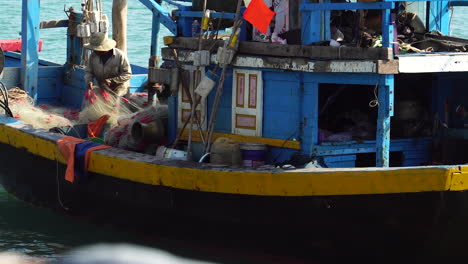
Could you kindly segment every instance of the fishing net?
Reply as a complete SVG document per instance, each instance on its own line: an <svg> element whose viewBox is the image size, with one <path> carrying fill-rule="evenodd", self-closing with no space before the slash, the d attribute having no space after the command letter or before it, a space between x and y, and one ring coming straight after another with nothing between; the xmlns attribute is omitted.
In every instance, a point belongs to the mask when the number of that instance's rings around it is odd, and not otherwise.
<svg viewBox="0 0 468 264"><path fill-rule="evenodd" d="M148 94L146 93L139 92L135 93L131 93L128 98L130 102L142 109L148 106Z"/></svg>
<svg viewBox="0 0 468 264"><path fill-rule="evenodd" d="M73 126L72 122L68 119L58 114L61 111L52 112L46 111L43 109L34 106L34 101L25 91L18 88L13 88L8 91L9 106L13 114L13 117L33 126L33 127L38 128L49 129L55 127L60 127Z"/></svg>
<svg viewBox="0 0 468 264"><path fill-rule="evenodd" d="M160 139L154 141L136 137L132 133L132 128L136 122L143 124L151 124L160 120L166 120L168 115L168 109L167 105L156 104L133 114L120 117L118 120L116 125L110 129L105 138L106 144L123 149L140 152L144 152L150 154L155 154L157 146L163 143Z"/></svg>
<svg viewBox="0 0 468 264"><path fill-rule="evenodd" d="M42 104L37 107L34 106L34 101L25 91L18 88L10 89L8 94L10 108L15 118L31 125L36 128L48 129L56 127L62 128L67 127L73 127L95 121L105 115L109 115L110 117L107 123L111 128L104 133L106 144L123 149L148 153L155 153L157 145L161 143L161 135L159 135L158 140L150 140L143 138L139 138L132 135L132 128L135 123L156 125L160 130L164 125L163 120L167 120L168 112L167 105L160 105L156 99L151 106L147 106L148 96L146 93L138 93L130 94L129 100L118 96L96 87L95 89L89 90L84 94L83 107L81 111L64 107ZM131 109L141 109L137 112L133 113Z"/></svg>
<svg viewBox="0 0 468 264"><path fill-rule="evenodd" d="M87 89L84 98L82 107L82 111L80 113L78 123L82 124L86 124L90 122L98 120L101 117L105 115L109 115L110 117L107 122L108 124L112 126L116 125L118 120L120 116L130 115L132 112L130 108L130 103L128 100L113 93L109 90L102 89L96 86L92 89Z"/></svg>

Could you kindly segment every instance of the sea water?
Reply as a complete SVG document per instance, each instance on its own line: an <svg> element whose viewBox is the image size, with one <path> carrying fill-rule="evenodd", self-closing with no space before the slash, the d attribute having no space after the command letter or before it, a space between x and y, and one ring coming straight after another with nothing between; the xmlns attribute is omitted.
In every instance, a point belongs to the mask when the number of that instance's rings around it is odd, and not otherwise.
<svg viewBox="0 0 468 264"><path fill-rule="evenodd" d="M91 224L87 224L69 217L63 216L43 208L38 208L11 197L0 185L0 251L12 251L29 255L53 259L59 254L78 246L92 244L100 242L123 242L138 243L140 240L127 234L104 229ZM131 63L142 66L147 66L150 52L150 46L152 19L152 12L137 0L129 0L128 11L128 55ZM15 39L20 38L22 4L22 0L0 0L0 39ZM40 53L40 58L60 63L64 63L66 59L66 28L40 29L40 38L43 42L43 49ZM80 10L81 0L41 0L40 20L56 20L67 19L67 15L64 11L71 7ZM104 12L110 16L112 0L103 0L103 6ZM170 33L163 25L158 44L163 46L162 37Z"/></svg>
<svg viewBox="0 0 468 264"><path fill-rule="evenodd" d="M129 0L128 11L128 41L127 45L129 59L132 64L147 67L150 53L150 48L152 20L152 12L137 0ZM20 38L21 26L21 0L0 0L0 39L13 39ZM40 58L60 63L64 63L66 59L66 28L40 29L40 38L43 42L43 50L40 54ZM74 7L76 11L81 9L81 0L41 0L40 20L58 20L67 19L67 15L64 11L70 7ZM103 0L103 12L107 14L111 20L112 0ZM171 34L163 25L162 27L158 43L160 48L163 44L163 36ZM168 9L172 9L171 6L165 5ZM109 31L111 36L112 28Z"/></svg>

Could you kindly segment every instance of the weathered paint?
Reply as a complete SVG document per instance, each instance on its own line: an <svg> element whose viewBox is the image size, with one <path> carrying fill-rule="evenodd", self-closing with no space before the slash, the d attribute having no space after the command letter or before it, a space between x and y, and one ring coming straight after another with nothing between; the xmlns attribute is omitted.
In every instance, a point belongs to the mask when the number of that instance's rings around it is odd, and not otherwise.
<svg viewBox="0 0 468 264"><path fill-rule="evenodd" d="M468 71L468 55L464 53L436 53L432 54L420 54L399 56L399 73L423 73L446 72L464 72Z"/></svg>
<svg viewBox="0 0 468 264"><path fill-rule="evenodd" d="M452 180L454 174L467 171L463 166L424 167L389 169L361 169L299 169L288 171L279 170L265 171L251 171L230 169L190 168L182 164L164 163L151 156L127 152L115 149L92 152L88 169L92 172L151 185L158 185L182 189L209 192L254 195L279 196L349 195L396 193L409 193L433 191L446 191L454 189L464 190L468 187ZM20 151L26 151L39 156L64 163L52 136L45 132L21 131L13 125L0 125L0 142L13 146Z"/></svg>
<svg viewBox="0 0 468 264"><path fill-rule="evenodd" d="M21 67L21 78L22 88L32 97L36 100L38 89L37 85L38 71L38 62L39 58L38 54L39 26L40 21L39 17L40 9L40 0L22 0L22 23L21 32L22 44Z"/></svg>
<svg viewBox="0 0 468 264"><path fill-rule="evenodd" d="M300 150L300 142L298 141L289 140L285 139L285 140L280 139L270 138L251 136L239 135L219 133L213 133L213 141L221 137L229 138L234 140L237 142L250 142L263 143L269 145L267 146L272 146L291 149ZM192 136L192 140L196 142L202 142L202 141L198 133L194 133ZM182 140L188 140L188 136L189 132L185 129L181 137Z"/></svg>
<svg viewBox="0 0 468 264"><path fill-rule="evenodd" d="M378 167L389 167L390 151L390 118L393 111L393 102L391 102L390 91L393 95L393 75L385 75L385 85L379 85L378 92L378 116L377 121L376 144L376 162Z"/></svg>
<svg viewBox="0 0 468 264"><path fill-rule="evenodd" d="M428 12L429 18L429 31L437 30L441 32L446 35L450 35L451 12L449 3L451 1L431 1L429 4L429 8Z"/></svg>
<svg viewBox="0 0 468 264"><path fill-rule="evenodd" d="M378 73L377 68L378 61L360 61L356 60L336 61L316 61L304 58L265 57L260 57L239 55L232 61L232 66L248 68L256 68L275 69L295 71L306 72L329 73ZM178 50L178 54L180 62L193 62L193 51L183 50ZM171 49L162 48L162 57L166 60L174 60ZM211 57L211 64L217 64L217 55L213 54Z"/></svg>
<svg viewBox="0 0 468 264"><path fill-rule="evenodd" d="M319 3L305 3L300 6L300 10L303 11L327 10L361 10L366 9L364 10L377 9L394 9L394 3L384 1L386 2L363 2L341 3L331 3L327 2Z"/></svg>
<svg viewBox="0 0 468 264"><path fill-rule="evenodd" d="M455 191L460 191L467 190L468 188L468 166L465 166L460 168L460 172L454 172L452 176L452 180L450 188L450 190Z"/></svg>
<svg viewBox="0 0 468 264"><path fill-rule="evenodd" d="M170 13L160 5L157 1L153 0L139 0L141 3L159 17L159 20L172 34L177 35L177 26L176 24L171 17Z"/></svg>
<svg viewBox="0 0 468 264"><path fill-rule="evenodd" d="M152 24L151 43L150 56L157 56L158 52L158 43L160 28L160 13L159 13L154 10L153 9L152 20Z"/></svg>

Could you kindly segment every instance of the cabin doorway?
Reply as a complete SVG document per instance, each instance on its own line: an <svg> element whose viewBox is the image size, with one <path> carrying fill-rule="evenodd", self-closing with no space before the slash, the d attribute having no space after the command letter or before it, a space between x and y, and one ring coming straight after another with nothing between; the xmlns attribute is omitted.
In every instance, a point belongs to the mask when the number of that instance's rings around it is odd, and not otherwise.
<svg viewBox="0 0 468 264"><path fill-rule="evenodd" d="M235 69L233 73L232 111L232 133L238 135L255 136L262 137L263 108L263 88L262 71L244 70Z"/></svg>
<svg viewBox="0 0 468 264"><path fill-rule="evenodd" d="M178 128L181 129L186 121L190 118L191 112L191 107L189 98L185 91L183 87L179 87L178 104L180 106L178 109ZM185 80L189 81L188 87L191 95L193 95L195 90L202 78L205 74L205 67L199 67L198 70L196 66L188 65L184 65L183 68L184 68ZM206 98L201 100L200 104L196 107L196 116L199 117L202 130L206 130L207 124L206 116L207 108L207 102ZM196 129L196 123L194 118L193 129Z"/></svg>

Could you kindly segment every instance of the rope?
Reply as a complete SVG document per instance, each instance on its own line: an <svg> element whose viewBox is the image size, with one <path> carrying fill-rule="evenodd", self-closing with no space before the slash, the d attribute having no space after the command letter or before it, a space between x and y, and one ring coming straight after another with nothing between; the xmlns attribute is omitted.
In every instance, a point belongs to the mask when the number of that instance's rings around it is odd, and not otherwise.
<svg viewBox="0 0 468 264"><path fill-rule="evenodd" d="M23 90L17 87L8 90L8 98L12 100L21 100L25 99L29 97L26 91Z"/></svg>
<svg viewBox="0 0 468 264"><path fill-rule="evenodd" d="M374 93L375 99L370 101L369 103L369 107L373 108L379 105L379 101L376 90L377 90L378 86L378 84L376 84L376 86L374 88Z"/></svg>
<svg viewBox="0 0 468 264"><path fill-rule="evenodd" d="M65 206L64 205L61 199L60 190L59 172L59 163L56 154L56 173L57 191L57 195L58 201L61 207L65 210L69 210L69 208Z"/></svg>

